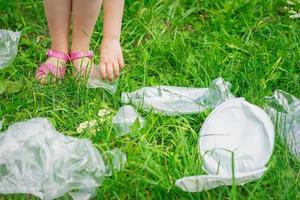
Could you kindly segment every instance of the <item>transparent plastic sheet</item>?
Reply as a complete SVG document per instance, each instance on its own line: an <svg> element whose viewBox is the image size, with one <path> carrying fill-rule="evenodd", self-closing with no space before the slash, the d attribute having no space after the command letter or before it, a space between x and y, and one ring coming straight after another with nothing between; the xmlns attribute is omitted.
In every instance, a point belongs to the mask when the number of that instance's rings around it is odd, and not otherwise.
<svg viewBox="0 0 300 200"><path fill-rule="evenodd" d="M35 118L27 121L15 123L9 127L7 131L0 133L0 193L4 194L21 193L32 194L43 199L54 199L64 195L65 193L69 193L74 199L87 199L91 198L96 188L102 185L102 182L105 176L110 176L107 172L115 169L120 171L126 161L125 155L119 150L115 149L111 152L107 152L113 160L106 165L105 160L88 139L79 139L72 137L66 136L58 132L46 118Z"/></svg>
<svg viewBox="0 0 300 200"><path fill-rule="evenodd" d="M280 90L276 90L272 96L266 97L267 102L267 106L265 110L267 111L272 120L274 124L276 124L279 131L280 136L286 143L292 153L300 160L300 100L290 94Z"/></svg>
<svg viewBox="0 0 300 200"><path fill-rule="evenodd" d="M127 134L131 133L133 128L140 129L145 126L145 121L143 117L137 112L133 106L129 105L125 105L120 108L115 116L114 115L113 122L112 120L114 126L117 131L119 137Z"/></svg>
<svg viewBox="0 0 300 200"><path fill-rule="evenodd" d="M161 86L145 87L129 93L122 93L121 101L126 104L131 102L134 106L141 107L148 112L152 110L156 112L171 116L177 115L198 113L210 108L213 108L225 101L229 99L234 98L230 91L231 84L225 81L221 78L216 78L212 83L209 88L190 88L186 87L166 86Z"/></svg>
<svg viewBox="0 0 300 200"><path fill-rule="evenodd" d="M14 31L0 29L0 69L2 69L6 67L9 63L13 61L17 54L18 46L19 41L21 33L19 32L12 32Z"/></svg>
<svg viewBox="0 0 300 200"><path fill-rule="evenodd" d="M113 94L116 92L117 86L118 85L117 81L111 82L110 82L107 80L103 80L101 74L100 70L100 66L98 65L94 65L91 70L87 84L87 87L90 88L102 88L108 91Z"/></svg>
<svg viewBox="0 0 300 200"><path fill-rule="evenodd" d="M121 151L117 148L104 152L103 156L106 164L107 164L106 171L106 176L111 176L113 171L120 171L125 168L125 165L127 161L126 155Z"/></svg>

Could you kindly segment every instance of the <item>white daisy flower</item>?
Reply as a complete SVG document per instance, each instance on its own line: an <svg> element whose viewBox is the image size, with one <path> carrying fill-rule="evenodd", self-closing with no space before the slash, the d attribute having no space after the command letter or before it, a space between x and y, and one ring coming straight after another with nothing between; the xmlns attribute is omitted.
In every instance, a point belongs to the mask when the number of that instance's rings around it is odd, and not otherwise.
<svg viewBox="0 0 300 200"><path fill-rule="evenodd" d="M89 124L89 122L87 121L83 122L78 126L81 127L83 129L87 128Z"/></svg>
<svg viewBox="0 0 300 200"><path fill-rule="evenodd" d="M83 128L79 126L78 128L77 126L77 131L78 133L82 133L83 132Z"/></svg>
<svg viewBox="0 0 300 200"><path fill-rule="evenodd" d="M97 114L99 117L103 117L110 114L111 112L107 109L100 109Z"/></svg>
<svg viewBox="0 0 300 200"><path fill-rule="evenodd" d="M96 125L97 122L94 118L92 121L91 119L88 123L90 127Z"/></svg>

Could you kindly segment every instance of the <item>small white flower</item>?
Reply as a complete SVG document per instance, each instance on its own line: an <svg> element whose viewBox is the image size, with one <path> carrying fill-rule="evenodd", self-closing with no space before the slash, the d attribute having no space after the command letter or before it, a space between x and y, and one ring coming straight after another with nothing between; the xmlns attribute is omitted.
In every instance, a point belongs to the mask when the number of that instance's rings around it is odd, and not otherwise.
<svg viewBox="0 0 300 200"><path fill-rule="evenodd" d="M96 125L97 122L94 118L92 121L91 119L88 123L90 127Z"/></svg>
<svg viewBox="0 0 300 200"><path fill-rule="evenodd" d="M105 114L104 109L100 109L97 114L99 117L103 117Z"/></svg>
<svg viewBox="0 0 300 200"><path fill-rule="evenodd" d="M78 126L81 127L83 129L87 128L89 124L89 122L87 121L83 122Z"/></svg>
<svg viewBox="0 0 300 200"><path fill-rule="evenodd" d="M100 109L97 114L99 117L103 117L110 114L111 112L109 110L105 109Z"/></svg>
<svg viewBox="0 0 300 200"><path fill-rule="evenodd" d="M78 133L82 133L83 132L83 128L79 126L78 128L77 126L77 131Z"/></svg>

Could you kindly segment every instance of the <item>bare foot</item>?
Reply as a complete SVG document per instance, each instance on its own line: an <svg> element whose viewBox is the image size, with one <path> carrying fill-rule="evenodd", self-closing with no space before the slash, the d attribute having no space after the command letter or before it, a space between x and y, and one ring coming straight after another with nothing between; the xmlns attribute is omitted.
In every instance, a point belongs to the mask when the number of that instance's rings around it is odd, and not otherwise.
<svg viewBox="0 0 300 200"><path fill-rule="evenodd" d="M56 76L51 73L45 74L47 73L40 75L37 77L38 81L42 84L51 83L56 81L61 78ZM62 68L66 67L66 63L68 63L64 60L53 57L48 57L46 61L45 60L44 64L48 64L48 63L52 64L58 68Z"/></svg>
<svg viewBox="0 0 300 200"><path fill-rule="evenodd" d="M94 64L91 58L85 57L84 58L80 58L78 59L72 60L72 63L75 69L73 73L73 76L76 78L85 78L90 72L92 65Z"/></svg>

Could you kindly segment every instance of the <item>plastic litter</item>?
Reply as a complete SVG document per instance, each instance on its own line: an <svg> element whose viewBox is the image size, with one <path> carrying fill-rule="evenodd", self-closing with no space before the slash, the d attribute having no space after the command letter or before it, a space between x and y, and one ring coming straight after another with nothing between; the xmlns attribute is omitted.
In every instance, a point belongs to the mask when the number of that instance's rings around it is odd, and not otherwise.
<svg viewBox="0 0 300 200"><path fill-rule="evenodd" d="M14 60L17 54L18 46L18 44L21 34L20 32L12 32L14 31L0 29L0 69L1 69L5 68L8 64Z"/></svg>
<svg viewBox="0 0 300 200"><path fill-rule="evenodd" d="M126 104L131 103L137 107L142 107L144 110L149 111L153 110L155 112L170 116L175 115L191 114L198 113L210 108L213 108L218 105L225 101L234 97L230 91L230 82L225 82L222 78L218 78L214 80L209 88L193 88L170 86L160 86L146 87L142 88L130 93L122 93L121 101Z"/></svg>
<svg viewBox="0 0 300 200"><path fill-rule="evenodd" d="M113 171L120 171L125 168L125 165L127 161L126 155L121 151L117 148L116 148L109 151L104 152L103 156L106 164L107 164L106 171L107 176L111 176Z"/></svg>
<svg viewBox="0 0 300 200"><path fill-rule="evenodd" d="M102 78L100 70L100 66L98 65L94 65L91 70L87 84L87 87L90 88L102 88L114 94L116 92L117 86L118 85L117 81L111 82L102 79Z"/></svg>
<svg viewBox="0 0 300 200"><path fill-rule="evenodd" d="M114 150L109 153L113 157L117 155L109 165L106 165L103 158L98 151L88 139L79 139L63 135L56 130L46 118L35 118L27 121L15 123L9 127L7 131L0 133L0 193L4 194L21 193L31 194L46 200L58 198L68 192L75 199L87 199L91 198L96 187L101 186L104 177L107 176L108 166L118 170L124 166L123 162L127 160L119 150ZM121 157L122 163L119 163Z"/></svg>
<svg viewBox="0 0 300 200"><path fill-rule="evenodd" d="M125 105L120 108L117 113L113 118L113 121L112 121L115 128L117 130L118 136L122 136L128 134L132 132L132 128L136 125L136 127L138 130L144 127L145 123L145 121L143 117L137 112L133 106L129 105Z"/></svg>
<svg viewBox="0 0 300 200"><path fill-rule="evenodd" d="M290 151L300 160L300 100L290 94L280 90L276 90L272 97L266 97L267 103L266 110L270 116L273 122L277 125L278 131L281 137L286 143Z"/></svg>
<svg viewBox="0 0 300 200"><path fill-rule="evenodd" d="M235 98L227 101L215 108L206 119L200 131L199 142L199 151L204 163L202 168L208 175L202 175L186 177L177 180L175 184L183 190L190 192L197 192L214 188L223 185L231 185L234 183L240 185L253 181L261 177L266 169L266 165L270 159L274 145L274 132L273 123L265 111L241 98Z"/></svg>

